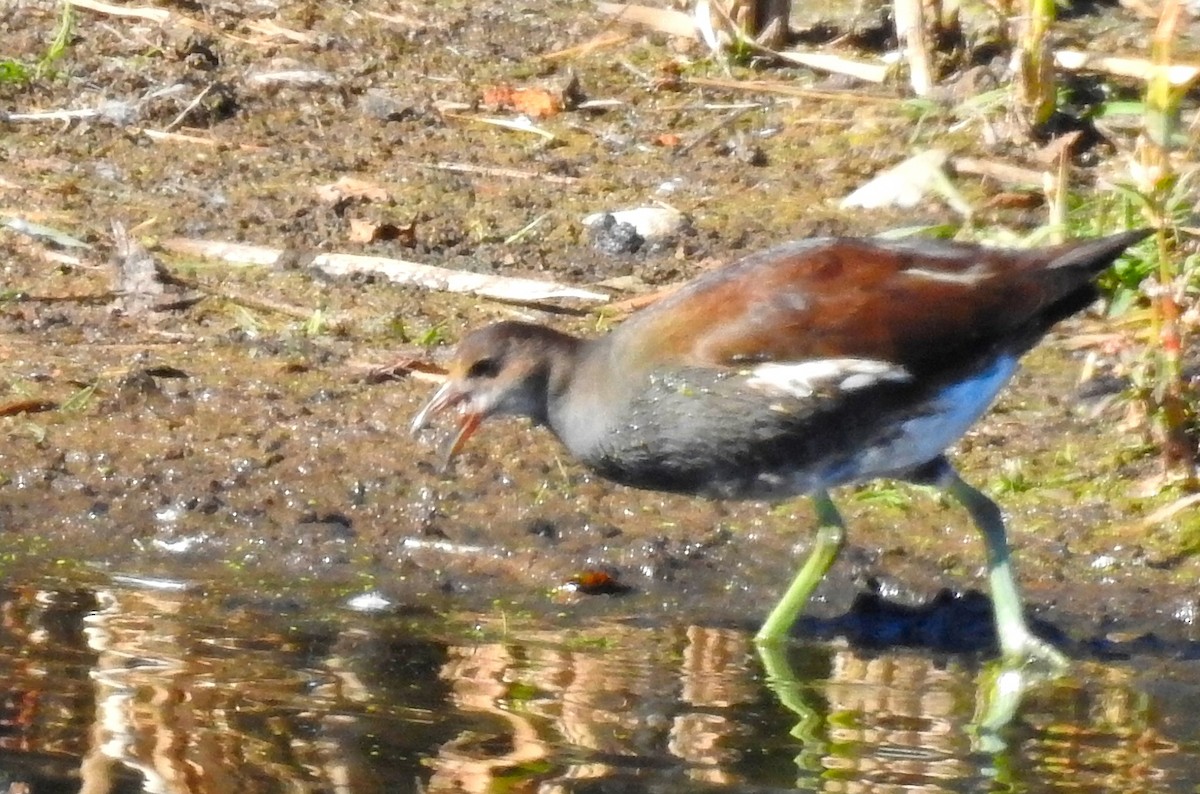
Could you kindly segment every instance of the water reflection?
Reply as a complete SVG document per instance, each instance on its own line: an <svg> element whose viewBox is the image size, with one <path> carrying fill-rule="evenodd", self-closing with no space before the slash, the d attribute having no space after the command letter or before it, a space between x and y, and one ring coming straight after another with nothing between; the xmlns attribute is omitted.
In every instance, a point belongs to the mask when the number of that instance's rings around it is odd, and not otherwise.
<svg viewBox="0 0 1200 794"><path fill-rule="evenodd" d="M0 682L0 791L160 792L389 791L457 792L730 791L964 791L1193 790L1200 781L1195 762L1200 743L1200 672L1189 666L1144 659L1115 667L1080 663L1072 677L1046 682L1015 681L1002 670L916 652L870 652L825 644L790 647L785 653L760 660L747 634L723 629L650 630L619 623L570 631L487 623L474 639L450 638L436 621L342 613L322 616L301 608L281 617L194 592L110 587L71 591L12 588L0 592Z"/></svg>

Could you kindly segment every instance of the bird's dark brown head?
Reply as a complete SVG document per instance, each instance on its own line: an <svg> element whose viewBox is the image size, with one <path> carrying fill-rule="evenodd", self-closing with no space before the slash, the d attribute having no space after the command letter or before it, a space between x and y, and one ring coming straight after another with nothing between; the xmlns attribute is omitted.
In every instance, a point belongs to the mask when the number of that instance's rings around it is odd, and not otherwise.
<svg viewBox="0 0 1200 794"><path fill-rule="evenodd" d="M457 454L486 418L493 415L524 415L539 423L546 423L550 385L556 371L568 370L580 340L549 328L529 323L505 321L471 331L460 342L448 366L447 379L414 418L411 429L414 434L426 427L432 419L450 409L457 408L460 414L459 427L446 452L447 463Z"/></svg>

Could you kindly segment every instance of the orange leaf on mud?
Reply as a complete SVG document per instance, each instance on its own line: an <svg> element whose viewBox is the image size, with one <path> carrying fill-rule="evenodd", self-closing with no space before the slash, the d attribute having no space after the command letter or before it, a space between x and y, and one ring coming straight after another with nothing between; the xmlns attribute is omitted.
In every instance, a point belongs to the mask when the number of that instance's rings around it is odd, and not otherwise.
<svg viewBox="0 0 1200 794"><path fill-rule="evenodd" d="M614 575L600 570L589 569L578 572L569 578L566 584L567 588L586 595L620 595L630 592L632 588L620 582Z"/></svg>
<svg viewBox="0 0 1200 794"><path fill-rule="evenodd" d="M484 105L501 110L511 110L535 118L544 118L555 115L563 110L563 101L561 96L545 88L533 87L516 88L506 85L500 85L485 89L482 101Z"/></svg>

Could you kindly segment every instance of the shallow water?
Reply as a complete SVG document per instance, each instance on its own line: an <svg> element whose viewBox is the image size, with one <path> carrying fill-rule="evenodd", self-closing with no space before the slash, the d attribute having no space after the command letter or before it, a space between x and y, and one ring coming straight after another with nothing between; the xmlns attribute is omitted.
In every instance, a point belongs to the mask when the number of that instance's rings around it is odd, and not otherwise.
<svg viewBox="0 0 1200 794"><path fill-rule="evenodd" d="M696 626L664 629L608 621L568 628L500 615L439 617L390 605L369 613L282 600L227 597L172 582L116 578L80 587L11 585L0 593L0 678L5 684L0 726L0 787L9 791L156 792L471 792L875 791L1193 791L1200 781L1200 669L1194 661L1141 657L1114 663L1079 662L1068 677L1031 686L1007 724L995 703L997 670L970 657L856 649L843 643L797 644L769 662L771 678L744 631Z"/></svg>

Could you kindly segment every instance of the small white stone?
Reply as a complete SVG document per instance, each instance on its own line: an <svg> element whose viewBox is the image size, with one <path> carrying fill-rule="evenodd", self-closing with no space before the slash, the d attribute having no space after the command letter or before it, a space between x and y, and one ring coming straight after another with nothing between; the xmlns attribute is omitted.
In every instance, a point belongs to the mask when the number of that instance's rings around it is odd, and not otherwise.
<svg viewBox="0 0 1200 794"><path fill-rule="evenodd" d="M346 606L352 610L362 612L378 612L386 609L392 606L392 602L377 591L370 591L347 599Z"/></svg>

